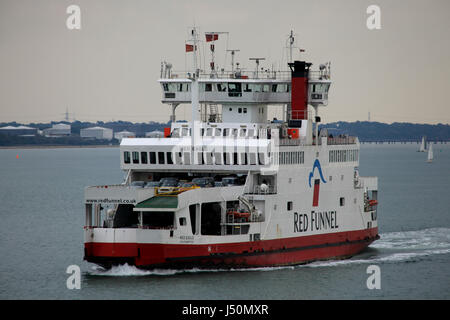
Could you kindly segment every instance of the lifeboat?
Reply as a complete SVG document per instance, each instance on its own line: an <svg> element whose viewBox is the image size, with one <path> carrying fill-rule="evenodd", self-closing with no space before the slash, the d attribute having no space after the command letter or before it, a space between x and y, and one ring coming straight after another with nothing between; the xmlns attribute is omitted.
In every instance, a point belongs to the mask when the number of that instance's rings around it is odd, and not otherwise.
<svg viewBox="0 0 450 320"><path fill-rule="evenodd" d="M243 219L247 222L250 217L250 213L248 212L230 211L226 214L231 215L233 215L234 219Z"/></svg>

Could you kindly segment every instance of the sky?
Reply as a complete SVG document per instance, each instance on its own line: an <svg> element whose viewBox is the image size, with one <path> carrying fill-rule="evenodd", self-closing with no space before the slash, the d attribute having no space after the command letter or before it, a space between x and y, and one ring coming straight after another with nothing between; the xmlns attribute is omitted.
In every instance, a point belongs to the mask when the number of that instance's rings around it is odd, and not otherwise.
<svg viewBox="0 0 450 320"><path fill-rule="evenodd" d="M313 62L313 69L323 62L331 61L332 86L330 90L328 106L319 109L323 123L338 121L367 121L369 112L371 121L427 123L450 123L450 105L447 94L450 84L450 0L323 0L235 1L195 0L191 1L155 0L150 1L88 0L0 0L0 122L16 121L22 123L63 121L67 109L71 120L97 121L168 122L171 107L161 103L162 94L158 81L162 61L172 62L174 70L183 71L191 66L191 57L184 50L185 41L189 39L189 28L195 25L200 32L211 31L228 32L228 36L221 36L216 47L218 65L230 69L230 57L225 58L225 49L239 49L236 60L245 70L253 70L254 66L249 57L264 57L263 68L286 68L285 46L290 29L295 32L297 44L306 51L296 58ZM69 30L65 24L70 15L66 11L67 7L75 4L81 9L81 29ZM370 5L379 5L381 29L367 29L367 19L372 15L365 12ZM190 119L190 104L177 108L177 119Z"/></svg>

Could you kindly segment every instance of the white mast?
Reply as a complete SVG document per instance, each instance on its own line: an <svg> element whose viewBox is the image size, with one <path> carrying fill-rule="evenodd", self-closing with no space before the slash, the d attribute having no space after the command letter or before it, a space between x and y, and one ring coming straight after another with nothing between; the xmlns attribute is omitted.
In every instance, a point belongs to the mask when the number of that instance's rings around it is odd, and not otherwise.
<svg viewBox="0 0 450 320"><path fill-rule="evenodd" d="M194 70L190 78L191 82L191 109L192 113L191 126L191 164L197 163L196 160L196 150L195 152L196 141L199 137L197 125L199 120L199 95L198 97L199 87L198 83L199 71L197 61L198 35L195 27L193 27L191 31L192 40L193 44L193 62Z"/></svg>
<svg viewBox="0 0 450 320"><path fill-rule="evenodd" d="M433 160L433 155L432 144L431 142L428 150L428 155L427 162L432 162Z"/></svg>

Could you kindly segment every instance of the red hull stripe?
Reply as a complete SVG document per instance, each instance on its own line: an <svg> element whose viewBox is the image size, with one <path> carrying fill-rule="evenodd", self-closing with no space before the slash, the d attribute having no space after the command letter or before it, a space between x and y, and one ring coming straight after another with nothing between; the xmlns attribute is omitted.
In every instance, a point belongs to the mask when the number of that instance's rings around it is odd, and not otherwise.
<svg viewBox="0 0 450 320"><path fill-rule="evenodd" d="M362 250L375 240L378 239L377 228L362 230L301 237L238 243L192 245L194 244L155 244L133 243L85 243L85 260L105 265L127 262L142 267L167 266L177 267L194 266L267 266L297 264L317 260L344 257L353 255Z"/></svg>

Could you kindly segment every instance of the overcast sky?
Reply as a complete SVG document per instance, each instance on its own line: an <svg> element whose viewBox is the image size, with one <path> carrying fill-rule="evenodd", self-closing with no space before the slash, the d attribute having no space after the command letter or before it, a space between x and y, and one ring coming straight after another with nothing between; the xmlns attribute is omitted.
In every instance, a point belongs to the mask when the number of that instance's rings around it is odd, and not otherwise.
<svg viewBox="0 0 450 320"><path fill-rule="evenodd" d="M332 81L328 106L320 109L322 122L367 120L369 110L373 121L387 122L450 123L450 106L448 93L450 88L450 0L370 0L317 0L195 1L45 0L0 0L0 122L15 121L26 123L63 120L66 107L74 118L81 121L118 120L137 122L157 121L164 122L169 121L170 107L161 103L161 90L157 81L160 71L160 62L164 60L172 63L175 70L184 70L191 61L184 51L189 29L194 24L202 31L228 31L230 36L220 38L217 44L218 65L223 68L225 48L240 49L236 59L245 69L252 70L254 64L249 61L248 57L266 57L263 67L284 66L283 47L290 30L294 30L299 46L307 51L299 57L313 63L313 68L326 61L331 61ZM366 25L367 16L366 9L371 3L381 7L381 30L369 30ZM81 30L68 30L66 8L74 3L81 8ZM188 105L177 110L178 119L190 116L190 109Z"/></svg>

